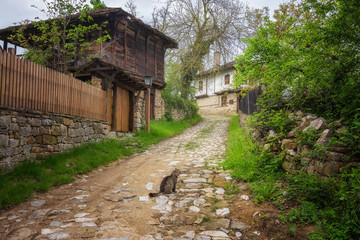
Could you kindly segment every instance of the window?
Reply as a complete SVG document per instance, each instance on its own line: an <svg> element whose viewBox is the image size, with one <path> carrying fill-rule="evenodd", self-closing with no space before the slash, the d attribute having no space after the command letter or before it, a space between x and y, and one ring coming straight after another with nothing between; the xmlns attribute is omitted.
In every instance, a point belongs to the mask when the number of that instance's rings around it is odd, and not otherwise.
<svg viewBox="0 0 360 240"><path fill-rule="evenodd" d="M201 91L203 90L203 81L199 81L199 83L198 90Z"/></svg>
<svg viewBox="0 0 360 240"><path fill-rule="evenodd" d="M229 100L229 104L232 105L234 104L234 100Z"/></svg>
<svg viewBox="0 0 360 240"><path fill-rule="evenodd" d="M230 83L230 75L228 74L226 75L225 76L225 85L231 84Z"/></svg>
<svg viewBox="0 0 360 240"><path fill-rule="evenodd" d="M227 100L227 96L222 96L221 99L221 106L226 106Z"/></svg>

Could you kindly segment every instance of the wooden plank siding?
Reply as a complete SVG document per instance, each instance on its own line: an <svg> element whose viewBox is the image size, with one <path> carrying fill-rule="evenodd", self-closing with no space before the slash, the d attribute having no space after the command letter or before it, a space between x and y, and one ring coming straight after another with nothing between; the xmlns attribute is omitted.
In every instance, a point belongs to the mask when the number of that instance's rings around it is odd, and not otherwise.
<svg viewBox="0 0 360 240"><path fill-rule="evenodd" d="M91 118L99 120L105 120L108 113L106 109L106 92L85 83L68 75L63 74L21 58L9 53L0 50L0 106L18 109L23 109L39 111L74 115L78 116Z"/></svg>
<svg viewBox="0 0 360 240"><path fill-rule="evenodd" d="M131 28L127 23L123 21L114 23L114 30L110 40L101 44L102 45L93 46L87 50L86 50L88 54L98 54L100 59L101 59L141 76L151 76L159 82L165 83L164 74L164 60L166 48L161 40L145 33L138 29ZM74 65L79 66L85 62L79 61Z"/></svg>
<svg viewBox="0 0 360 240"><path fill-rule="evenodd" d="M128 132L130 129L130 111L131 107L130 102L130 95L129 91L126 90L117 86L113 86L114 94L113 116L112 125L112 130L117 131Z"/></svg>

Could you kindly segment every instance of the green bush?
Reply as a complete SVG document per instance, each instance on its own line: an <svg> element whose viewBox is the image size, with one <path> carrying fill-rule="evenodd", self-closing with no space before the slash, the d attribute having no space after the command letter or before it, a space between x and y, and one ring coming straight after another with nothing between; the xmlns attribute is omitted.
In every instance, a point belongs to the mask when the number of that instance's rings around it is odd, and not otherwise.
<svg viewBox="0 0 360 240"><path fill-rule="evenodd" d="M266 135L269 130L273 130L274 131L282 136L288 133L290 130L294 125L294 120L291 120L288 116L290 112L288 111L279 110L277 111L273 109L261 109L261 111L252 115L249 122L250 126L260 132L263 138Z"/></svg>
<svg viewBox="0 0 360 240"><path fill-rule="evenodd" d="M162 96L165 102L165 103L166 108L165 119L170 121L173 119L172 112L173 110L177 110L180 113L184 113L185 117L189 118L194 116L196 115L198 111L198 107L195 100L184 99L177 93L172 92L167 90L168 89L164 89L162 92Z"/></svg>
<svg viewBox="0 0 360 240"><path fill-rule="evenodd" d="M266 180L262 180L250 183L249 186L255 196L254 195L254 199L255 203L260 203L265 201L269 201L276 200L277 198L281 193L278 186L276 184L274 180L268 179Z"/></svg>

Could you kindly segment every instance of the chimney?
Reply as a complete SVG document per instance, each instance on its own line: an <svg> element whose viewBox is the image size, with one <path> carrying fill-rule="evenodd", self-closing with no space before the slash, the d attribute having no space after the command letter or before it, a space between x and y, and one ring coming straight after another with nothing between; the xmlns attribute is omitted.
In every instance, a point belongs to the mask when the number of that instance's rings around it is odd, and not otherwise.
<svg viewBox="0 0 360 240"><path fill-rule="evenodd" d="M213 65L214 63L214 68L221 66L220 65L220 53L221 52L218 51L214 52L214 60Z"/></svg>

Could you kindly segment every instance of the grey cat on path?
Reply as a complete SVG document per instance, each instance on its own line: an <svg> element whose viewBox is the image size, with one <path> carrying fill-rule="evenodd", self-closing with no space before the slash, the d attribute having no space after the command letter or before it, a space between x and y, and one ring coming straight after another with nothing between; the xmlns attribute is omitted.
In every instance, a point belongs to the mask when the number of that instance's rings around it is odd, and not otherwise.
<svg viewBox="0 0 360 240"><path fill-rule="evenodd" d="M163 193L167 194L176 193L176 189L177 179L181 172L179 169L175 169L171 174L171 175L164 177L160 185L160 191L157 193L149 193L150 198L151 197L155 197L158 196Z"/></svg>

